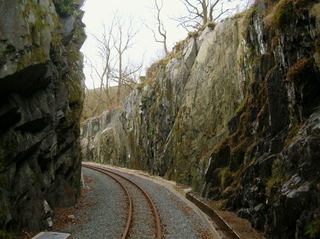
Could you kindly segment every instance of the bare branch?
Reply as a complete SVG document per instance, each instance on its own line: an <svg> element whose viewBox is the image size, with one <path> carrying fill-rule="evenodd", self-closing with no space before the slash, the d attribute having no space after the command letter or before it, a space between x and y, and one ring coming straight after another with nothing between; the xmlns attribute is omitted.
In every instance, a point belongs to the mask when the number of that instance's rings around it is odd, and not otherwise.
<svg viewBox="0 0 320 239"><path fill-rule="evenodd" d="M167 39L167 32L165 28L164 24L161 18L161 13L163 6L163 0L160 0L160 4L158 1L159 0L154 0L154 4L153 9L155 10L154 17L156 21L156 24L157 34L155 30L146 24L143 24L152 32L155 42L163 44L164 51L166 55L168 54Z"/></svg>
<svg viewBox="0 0 320 239"><path fill-rule="evenodd" d="M231 5L226 5L223 3L231 3L236 1L234 0L180 0L185 7L188 14L177 19L179 25L183 27L188 31L192 29L198 29L202 25L206 25L210 21L217 21L221 19L228 12L235 12L236 10L235 8L225 7ZM248 2L252 0L246 0L243 2Z"/></svg>

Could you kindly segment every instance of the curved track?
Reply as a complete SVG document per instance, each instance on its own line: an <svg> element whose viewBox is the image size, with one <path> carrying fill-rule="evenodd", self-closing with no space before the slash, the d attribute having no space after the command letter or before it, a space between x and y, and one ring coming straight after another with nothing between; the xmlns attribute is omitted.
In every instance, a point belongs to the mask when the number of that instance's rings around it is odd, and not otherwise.
<svg viewBox="0 0 320 239"><path fill-rule="evenodd" d="M105 168L84 164L82 166L99 172L104 174L111 178L118 183L123 190L126 196L128 203L128 212L125 229L122 235L122 239L130 238L134 238L133 232L133 228L136 227L134 217L135 219L135 214L139 213L137 202L135 205L133 195L135 198L135 193L131 193L136 189L130 189L124 184L128 183L138 190L143 196L147 202L151 211L153 216L154 226L154 238L158 239L162 239L162 230L161 226L160 217L153 201L150 197L141 187L131 180L121 175L109 170ZM141 201L138 202L141 204ZM144 233L147 234L149 233Z"/></svg>

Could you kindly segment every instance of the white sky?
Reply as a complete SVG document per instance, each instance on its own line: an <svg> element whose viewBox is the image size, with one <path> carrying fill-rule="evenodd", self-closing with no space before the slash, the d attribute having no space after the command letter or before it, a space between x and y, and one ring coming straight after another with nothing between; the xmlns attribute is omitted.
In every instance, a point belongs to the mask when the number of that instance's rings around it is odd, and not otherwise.
<svg viewBox="0 0 320 239"><path fill-rule="evenodd" d="M130 58L130 61L136 64L143 61L144 67L142 74L144 74L144 70L153 62L159 59L163 52L163 46L159 43L155 43L152 32L143 24L147 24L151 27L155 25L153 5L153 0L87 0L82 8L85 12L83 19L83 21L86 25L87 40L85 42L81 50L86 58L88 58L99 68L99 60L97 47L97 43L92 34L98 36L101 34L103 22L107 27L111 23L115 13L121 17L126 18L132 18L134 23L134 27L138 32L135 38L133 47L128 51L127 58ZM180 0L164 0L164 5L162 11L162 17L167 31L168 43L168 49L171 50L175 43L186 38L187 34L183 28L176 26L179 24L174 19L185 14L185 9ZM92 69L85 63L84 71L86 78L86 84L88 88L93 88L93 85L98 86L98 81L93 84L93 80L90 76Z"/></svg>

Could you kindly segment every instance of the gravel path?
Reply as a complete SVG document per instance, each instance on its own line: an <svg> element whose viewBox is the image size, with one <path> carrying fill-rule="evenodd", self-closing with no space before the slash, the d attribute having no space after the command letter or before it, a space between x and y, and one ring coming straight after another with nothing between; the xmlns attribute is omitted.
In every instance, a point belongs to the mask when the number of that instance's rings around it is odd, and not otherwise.
<svg viewBox="0 0 320 239"><path fill-rule="evenodd" d="M85 184L91 188L85 195L85 200L92 205L84 210L78 210L75 215L75 218L80 218L80 221L73 225L69 225L61 230L72 234L72 239L100 239L121 238L121 234L124 229L126 218L126 209L127 205L125 199L124 201L125 196L122 190L116 182L108 177L98 172L89 169L83 168L84 175L89 178L91 182Z"/></svg>

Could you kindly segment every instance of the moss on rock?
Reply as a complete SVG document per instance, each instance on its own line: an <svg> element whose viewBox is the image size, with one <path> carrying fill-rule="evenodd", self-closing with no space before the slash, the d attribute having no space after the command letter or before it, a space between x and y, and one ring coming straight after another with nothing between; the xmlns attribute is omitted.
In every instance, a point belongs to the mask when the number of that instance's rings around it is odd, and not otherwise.
<svg viewBox="0 0 320 239"><path fill-rule="evenodd" d="M73 5L74 4L74 0L53 0L54 3L57 11L60 16L65 17L70 16L74 13L75 9Z"/></svg>
<svg viewBox="0 0 320 239"><path fill-rule="evenodd" d="M5 239L12 239L16 238L13 234L6 231L0 230L0 238Z"/></svg>
<svg viewBox="0 0 320 239"><path fill-rule="evenodd" d="M273 6L271 3L271 8L269 9L269 13L265 18L265 20L269 27L273 29L284 29L289 24L295 21L296 17L303 11L308 9L316 2L313 0L280 0Z"/></svg>
<svg viewBox="0 0 320 239"><path fill-rule="evenodd" d="M82 85L83 76L82 69L82 59L79 50L81 44L84 39L83 32L81 20L83 14L77 9L79 15L75 15L71 25L65 26L71 22L60 18L75 13L74 11L82 2L77 0L77 6L73 6L73 1L56 0L30 1L19 0L17 1L0 1L2 13L0 17L3 24L1 31L1 56L1 74L0 78L2 94L0 108L2 124L0 142L0 238L8 238L4 231L10 229L19 231L22 227L28 230L40 230L45 229L47 215L43 211L43 199L47 200L53 208L58 202L65 205L75 200L78 195L80 188L80 159L78 142L79 130L78 126L82 107L83 92ZM66 193L62 188L72 189ZM56 11L60 10L60 17Z"/></svg>
<svg viewBox="0 0 320 239"><path fill-rule="evenodd" d="M314 219L307 224L305 226L305 235L312 239L315 239L320 237L320 209L319 207L316 211L314 218Z"/></svg>
<svg viewBox="0 0 320 239"><path fill-rule="evenodd" d="M18 71L22 70L28 66L32 63L36 64L41 63L45 63L48 59L43 48L39 47L34 47L30 52L25 54L20 57L18 62L17 69Z"/></svg>
<svg viewBox="0 0 320 239"><path fill-rule="evenodd" d="M0 172L4 170L6 165L11 162L14 157L17 153L18 151L19 143L17 137L17 136L11 129L9 132L4 135L3 134L0 138Z"/></svg>

